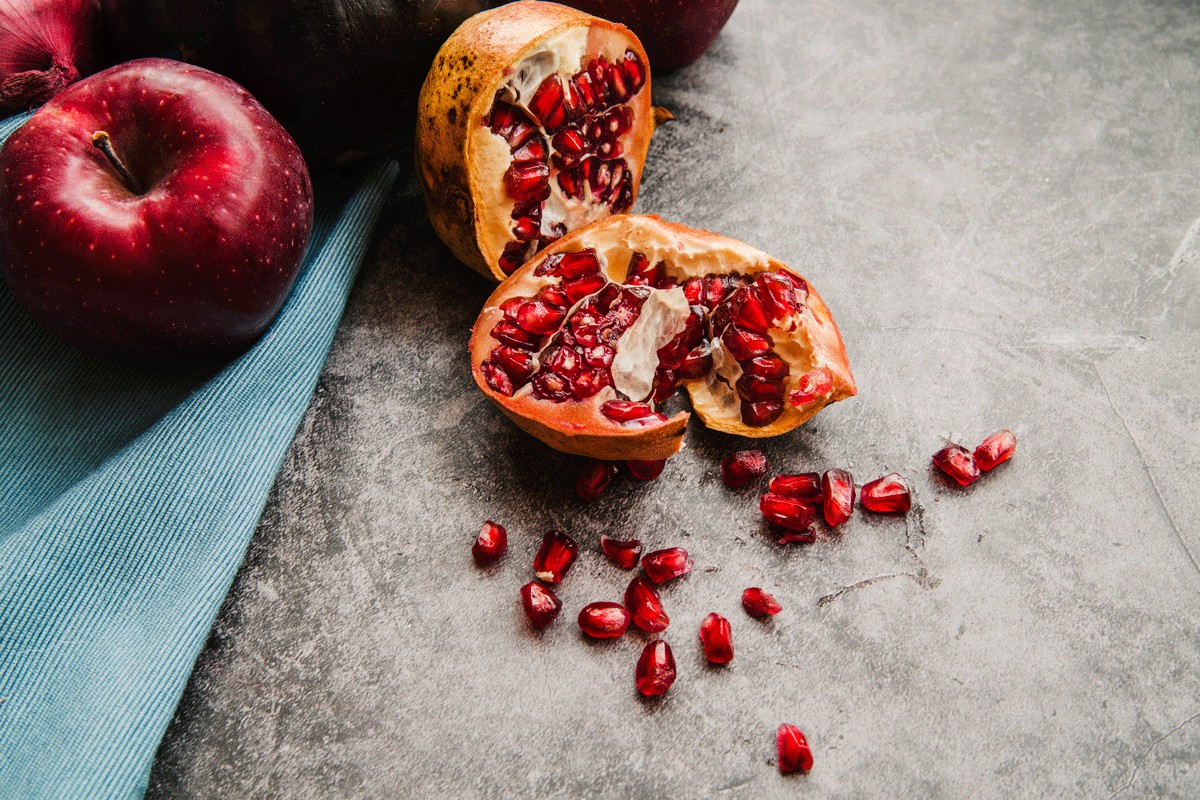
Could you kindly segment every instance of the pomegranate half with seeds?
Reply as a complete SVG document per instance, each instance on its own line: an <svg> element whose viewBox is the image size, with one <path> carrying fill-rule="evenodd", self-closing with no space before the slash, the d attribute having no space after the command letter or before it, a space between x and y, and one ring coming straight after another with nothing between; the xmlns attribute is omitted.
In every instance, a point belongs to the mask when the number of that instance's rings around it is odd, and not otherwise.
<svg viewBox="0 0 1200 800"><path fill-rule="evenodd" d="M786 265L738 241L643 215L614 215L566 235L520 269L491 295L475 324L470 345L474 375L479 386L516 424L559 451L608 460L649 460L666 458L679 451L688 414L681 411L669 417L659 410L682 386L703 423L711 429L751 437L775 436L794 429L830 403L856 394L839 329L817 291ZM815 372L823 389L794 403L797 385L811 384Z"/></svg>
<svg viewBox="0 0 1200 800"><path fill-rule="evenodd" d="M526 0L477 14L463 23L443 45L421 90L416 141L417 166L433 228L459 259L484 275L501 281L542 248L568 232L610 214L628 211L635 201L655 120L650 100L650 76L647 56L637 37L625 27L558 4Z"/></svg>

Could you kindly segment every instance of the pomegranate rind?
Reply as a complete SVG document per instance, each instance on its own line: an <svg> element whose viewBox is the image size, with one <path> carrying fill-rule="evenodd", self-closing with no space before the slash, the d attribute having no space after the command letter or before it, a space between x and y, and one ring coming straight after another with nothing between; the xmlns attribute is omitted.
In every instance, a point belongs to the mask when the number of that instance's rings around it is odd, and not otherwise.
<svg viewBox="0 0 1200 800"><path fill-rule="evenodd" d="M600 405L616 396L608 389L584 400L554 403L536 398L527 388L507 396L488 385L481 367L499 343L489 333L504 319L503 302L515 297L531 297L556 279L535 274L538 267L551 256L593 248L602 254L644 252L651 260L668 259L677 275L698 277L711 272L754 274L780 271L804 280L785 264L744 243L717 234L665 221L654 215L629 215L609 216L570 233L547 247L501 284L488 299L473 328L470 346L473 374L479 387L519 427L559 451L606 460L649 460L667 458L680 451L689 413L680 412L664 421L652 420L644 426L615 424L601 413ZM742 422L737 395L731 386L715 386L713 375L683 382L695 411L707 427L727 433L758 438L783 434L806 422L827 405L857 394L842 338L827 306L809 283L806 304L793 332L771 330L775 345L792 369L785 382L785 396L801 375L819 366L828 369L831 379L829 393L800 408L786 403L779 418L765 427L752 427ZM609 261L602 272L618 283L624 281L628 257Z"/></svg>
<svg viewBox="0 0 1200 800"><path fill-rule="evenodd" d="M441 47L419 95L415 153L416 166L433 229L459 260L484 276L500 282L507 277L498 264L504 245L513 240L509 215L514 205L498 181L483 181L482 175L501 176L512 159L508 149L487 146L486 135L498 140L483 124L499 90L509 76L512 66L556 36L573 28L588 28L589 51L595 37L612 38L612 51L633 50L647 67L644 85L625 104L634 109L634 125L624 139L624 159L632 174L632 202L636 202L644 163L655 123L651 100L651 79L648 56L635 34L624 26L554 3L525 0L476 14L465 21Z"/></svg>

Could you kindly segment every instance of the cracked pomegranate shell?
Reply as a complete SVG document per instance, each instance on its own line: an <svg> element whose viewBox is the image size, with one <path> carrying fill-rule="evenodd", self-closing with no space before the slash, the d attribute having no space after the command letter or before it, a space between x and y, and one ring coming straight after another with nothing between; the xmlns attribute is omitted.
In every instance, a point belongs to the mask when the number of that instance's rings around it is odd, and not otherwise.
<svg viewBox="0 0 1200 800"><path fill-rule="evenodd" d="M416 162L433 228L459 259L484 275L500 281L561 235L608 215L628 211L635 201L655 120L650 98L649 61L637 37L623 26L553 3L525 0L480 13L466 20L441 47L420 94L416 143Z"/></svg>
<svg viewBox="0 0 1200 800"><path fill-rule="evenodd" d="M661 407L683 387L702 422L714 430L751 437L775 436L793 430L829 404L857 393L842 340L832 315L816 290L786 265L739 241L643 215L614 215L557 240L498 287L476 321L470 344L473 374L480 388L520 427L559 451L607 460L651 460L669 457L679 451L689 413L662 414ZM816 371L825 377L825 390L797 405L790 399L797 384Z"/></svg>

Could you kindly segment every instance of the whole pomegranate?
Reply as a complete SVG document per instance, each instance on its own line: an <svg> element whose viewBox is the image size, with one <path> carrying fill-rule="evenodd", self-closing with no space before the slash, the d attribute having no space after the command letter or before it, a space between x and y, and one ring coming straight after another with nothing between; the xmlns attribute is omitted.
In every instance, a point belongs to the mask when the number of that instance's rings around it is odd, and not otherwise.
<svg viewBox="0 0 1200 800"><path fill-rule="evenodd" d="M610 214L628 211L635 201L654 124L648 59L638 39L627 28L554 3L523 0L472 16L442 45L421 91L416 141L416 162L433 228L459 259L484 275L501 281L535 253L564 234Z"/></svg>
<svg viewBox="0 0 1200 800"><path fill-rule="evenodd" d="M566 4L595 15L627 25L641 38L656 67L661 70L672 70L689 66L700 58L713 42L735 10L738 0L562 0Z"/></svg>
<svg viewBox="0 0 1200 800"><path fill-rule="evenodd" d="M668 418L657 409L682 386L688 391L693 409L710 429L752 437L774 436L796 428L830 403L857 393L838 328L818 292L786 265L739 241L643 215L615 215L564 236L498 286L474 325L470 346L474 376L480 388L518 425L557 450L607 460L668 458L680 449L688 413L680 412ZM799 392L796 386L823 387Z"/></svg>

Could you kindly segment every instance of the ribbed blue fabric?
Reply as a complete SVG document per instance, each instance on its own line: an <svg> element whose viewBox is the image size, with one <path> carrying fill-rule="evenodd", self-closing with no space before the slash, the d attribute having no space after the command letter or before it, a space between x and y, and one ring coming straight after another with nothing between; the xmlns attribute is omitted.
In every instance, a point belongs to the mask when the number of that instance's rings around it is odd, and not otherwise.
<svg viewBox="0 0 1200 800"><path fill-rule="evenodd" d="M304 267L291 296L273 326L253 348L222 370L153 370L114 363L82 354L50 338L17 306L6 288L0 289L0 663L0 798L129 798L143 795L154 754L246 549L280 465L311 396L378 214L398 175L398 164L388 161L337 187L318 187L317 222ZM6 138L22 119L0 122L0 138Z"/></svg>

